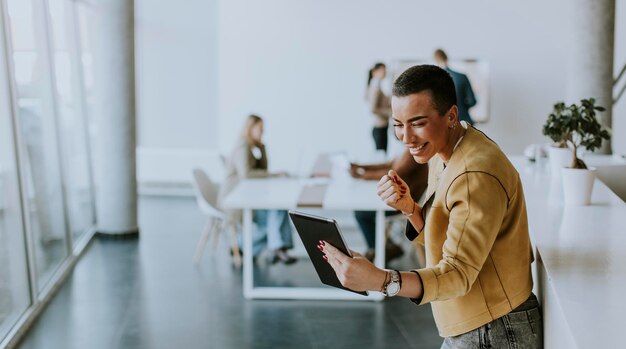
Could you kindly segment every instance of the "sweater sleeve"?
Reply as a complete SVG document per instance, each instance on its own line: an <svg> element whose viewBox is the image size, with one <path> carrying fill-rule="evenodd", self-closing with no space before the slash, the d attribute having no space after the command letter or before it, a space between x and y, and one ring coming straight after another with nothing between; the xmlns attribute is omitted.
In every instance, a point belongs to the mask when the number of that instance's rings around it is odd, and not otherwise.
<svg viewBox="0 0 626 349"><path fill-rule="evenodd" d="M468 172L461 175L454 180L448 189L445 200L445 207L431 208L441 210L448 210L449 218L446 239L443 246L442 259L434 266L417 270L423 282L423 292L422 304L430 302L450 299L467 294L476 280L481 269L490 252L501 227L508 204L507 194L497 178L483 172Z"/></svg>

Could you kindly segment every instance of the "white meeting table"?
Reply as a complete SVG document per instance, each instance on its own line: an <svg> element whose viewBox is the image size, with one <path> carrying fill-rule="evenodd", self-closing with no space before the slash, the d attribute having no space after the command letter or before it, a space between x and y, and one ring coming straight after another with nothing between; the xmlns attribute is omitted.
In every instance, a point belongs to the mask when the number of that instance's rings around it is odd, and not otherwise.
<svg viewBox="0 0 626 349"><path fill-rule="evenodd" d="M244 298L249 299L325 299L348 300L380 300L384 298L379 292L372 292L367 297L343 290L325 286L315 287L277 287L255 286L253 277L252 234L253 225L252 216L252 210L269 209L289 210L297 209L301 193L304 187L313 183L310 179L279 178L245 179L224 199L223 209L243 209L243 280ZM392 209L382 203L376 194L376 187L377 181L358 180L346 177L338 179L329 179L323 200L320 204L322 209L337 210L365 210L376 211L376 224L375 259L374 264L380 267L384 267L385 252L385 217L384 212Z"/></svg>

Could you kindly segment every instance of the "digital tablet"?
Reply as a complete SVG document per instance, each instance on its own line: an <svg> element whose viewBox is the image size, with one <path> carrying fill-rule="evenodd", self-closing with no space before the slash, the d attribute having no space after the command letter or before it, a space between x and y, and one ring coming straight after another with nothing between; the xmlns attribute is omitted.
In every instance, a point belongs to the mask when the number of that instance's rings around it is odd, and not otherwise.
<svg viewBox="0 0 626 349"><path fill-rule="evenodd" d="M346 244L335 220L294 211L289 211L289 215L298 233L322 283L363 295L368 295L367 292L354 291L347 288L341 284L334 271L328 262L323 259L324 254L317 247L320 240L326 241L347 255L351 257L352 255Z"/></svg>

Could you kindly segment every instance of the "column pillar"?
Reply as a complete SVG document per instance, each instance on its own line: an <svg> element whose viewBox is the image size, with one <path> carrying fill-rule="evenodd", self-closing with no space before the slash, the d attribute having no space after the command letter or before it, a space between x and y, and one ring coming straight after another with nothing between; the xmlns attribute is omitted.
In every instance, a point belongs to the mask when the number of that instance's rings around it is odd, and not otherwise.
<svg viewBox="0 0 626 349"><path fill-rule="evenodd" d="M605 107L606 111L598 114L600 123L605 127L612 128L613 88L614 35L615 25L615 0L575 0L572 5L574 9L574 15L572 19L574 36L573 54L568 95L570 102L577 102L581 99L593 97L597 100L596 104ZM611 153L611 142L603 142L602 148L598 152L607 154Z"/></svg>
<svg viewBox="0 0 626 349"><path fill-rule="evenodd" d="M137 203L136 163L135 82L134 31L134 0L92 0L94 13L93 49L94 53L97 136L95 154L97 220L97 233L112 235L138 234Z"/></svg>

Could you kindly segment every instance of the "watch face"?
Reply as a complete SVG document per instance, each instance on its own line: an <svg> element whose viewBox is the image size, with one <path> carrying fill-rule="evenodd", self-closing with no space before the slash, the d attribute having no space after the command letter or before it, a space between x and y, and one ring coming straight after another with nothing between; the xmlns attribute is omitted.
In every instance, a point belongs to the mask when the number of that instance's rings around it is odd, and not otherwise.
<svg viewBox="0 0 626 349"><path fill-rule="evenodd" d="M395 282L393 282L388 285L386 290L389 297L390 296L394 296L398 294L400 290L400 286L399 283Z"/></svg>

